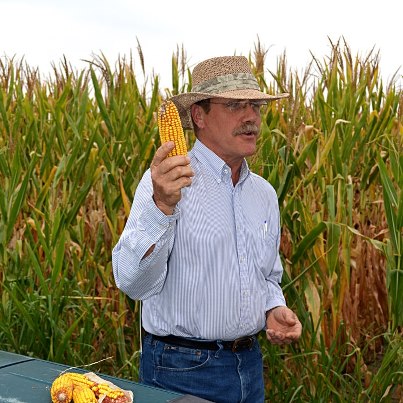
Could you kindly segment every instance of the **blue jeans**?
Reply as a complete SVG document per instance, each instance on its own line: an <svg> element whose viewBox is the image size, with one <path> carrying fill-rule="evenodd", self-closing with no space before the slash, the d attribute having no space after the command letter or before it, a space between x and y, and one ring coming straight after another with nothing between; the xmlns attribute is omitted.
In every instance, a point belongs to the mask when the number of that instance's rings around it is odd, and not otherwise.
<svg viewBox="0 0 403 403"><path fill-rule="evenodd" d="M143 349L140 362L140 382L152 386L166 389L180 393L194 395L218 403L259 403L264 401L264 388L262 355L257 340L251 349L246 349L235 353L230 350L223 349L218 342L219 347L218 351L194 349L176 346L154 339L148 333L143 340Z"/></svg>

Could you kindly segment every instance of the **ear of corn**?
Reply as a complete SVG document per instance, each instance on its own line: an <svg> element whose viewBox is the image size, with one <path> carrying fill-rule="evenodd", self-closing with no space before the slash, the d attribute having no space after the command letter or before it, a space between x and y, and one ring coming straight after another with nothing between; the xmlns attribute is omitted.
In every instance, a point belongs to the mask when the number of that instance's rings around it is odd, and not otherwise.
<svg viewBox="0 0 403 403"><path fill-rule="evenodd" d="M58 377L53 383L51 389L51 397L53 403L67 403L71 401L73 396L73 387L74 385L72 380L67 373Z"/></svg>
<svg viewBox="0 0 403 403"><path fill-rule="evenodd" d="M93 391L88 387L75 386L73 390L73 397L74 403L97 403L98 401Z"/></svg>
<svg viewBox="0 0 403 403"><path fill-rule="evenodd" d="M69 403L73 400L74 403L91 403L98 402L98 398L105 403L127 403L133 401L128 398L123 390L116 387L113 384L103 383L101 377L93 380L83 374L72 372L66 372L56 378L52 385L51 390L52 403Z"/></svg>
<svg viewBox="0 0 403 403"><path fill-rule="evenodd" d="M158 111L158 124L160 137L162 143L169 141L173 141L175 144L175 148L170 152L168 156L183 155L187 155L187 148L186 141L185 137L178 111L175 105L172 101L168 100L161 105Z"/></svg>

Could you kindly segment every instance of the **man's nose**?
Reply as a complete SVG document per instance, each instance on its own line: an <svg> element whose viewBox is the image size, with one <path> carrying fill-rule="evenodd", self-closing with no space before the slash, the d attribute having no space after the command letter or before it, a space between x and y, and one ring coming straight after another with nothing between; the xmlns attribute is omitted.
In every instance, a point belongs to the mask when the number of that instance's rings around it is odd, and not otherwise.
<svg viewBox="0 0 403 403"><path fill-rule="evenodd" d="M261 118L260 113L260 111L255 109L257 108L252 104L253 103L247 102L243 105L242 111L243 117L243 119L245 119L248 121L253 121L255 122L256 120Z"/></svg>

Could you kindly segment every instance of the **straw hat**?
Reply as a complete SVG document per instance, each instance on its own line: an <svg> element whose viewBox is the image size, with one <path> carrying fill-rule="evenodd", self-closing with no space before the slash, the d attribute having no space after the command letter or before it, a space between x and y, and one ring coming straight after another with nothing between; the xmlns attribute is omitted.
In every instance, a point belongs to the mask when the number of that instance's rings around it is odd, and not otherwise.
<svg viewBox="0 0 403 403"><path fill-rule="evenodd" d="M252 72L247 58L243 56L226 56L208 59L196 65L192 73L192 88L191 92L180 94L172 97L171 99L175 104L179 112L183 127L189 129L193 128L190 112L190 106L195 103L205 99L216 98L257 100L265 100L270 101L290 96L286 93L271 95L262 92L255 77Z"/></svg>

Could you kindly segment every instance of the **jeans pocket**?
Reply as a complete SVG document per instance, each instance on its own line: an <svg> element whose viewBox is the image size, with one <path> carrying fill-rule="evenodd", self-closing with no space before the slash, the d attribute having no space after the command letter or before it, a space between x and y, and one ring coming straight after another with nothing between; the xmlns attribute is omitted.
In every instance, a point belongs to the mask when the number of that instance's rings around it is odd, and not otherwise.
<svg viewBox="0 0 403 403"><path fill-rule="evenodd" d="M187 348L178 346L174 346L169 344L164 344L162 349L160 350L160 354L156 361L157 366L159 369L163 369L175 371L186 371L194 369L204 365L208 362L209 358L209 350L203 350Z"/></svg>
<svg viewBox="0 0 403 403"><path fill-rule="evenodd" d="M157 343L162 345L155 349L160 352L154 355L154 382L160 387L182 392L191 393L199 388L200 377L203 377L204 369L209 368L210 356L211 353L207 350L202 350L180 347L162 343Z"/></svg>

